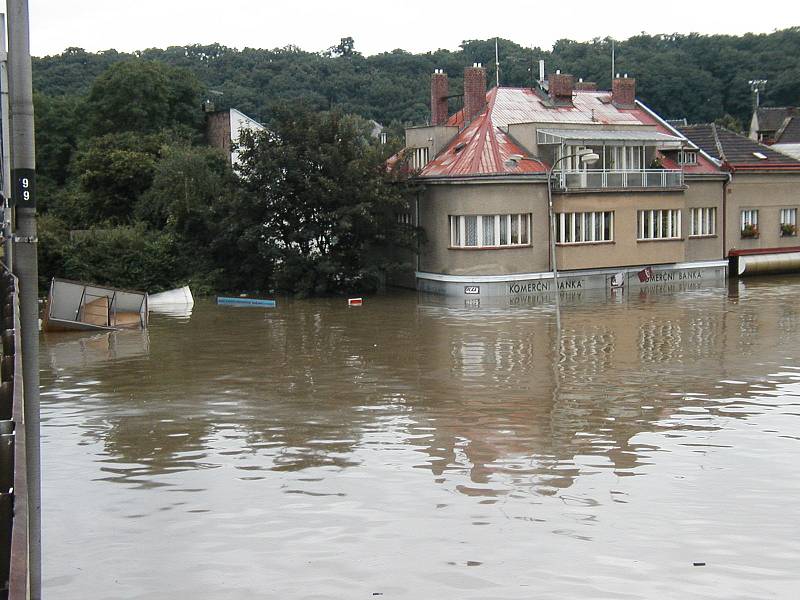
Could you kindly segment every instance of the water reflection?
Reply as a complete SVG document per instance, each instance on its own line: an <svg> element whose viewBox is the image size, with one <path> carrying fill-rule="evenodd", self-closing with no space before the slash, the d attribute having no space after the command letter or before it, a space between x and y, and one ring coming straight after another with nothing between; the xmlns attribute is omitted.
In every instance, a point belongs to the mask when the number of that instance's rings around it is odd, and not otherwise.
<svg viewBox="0 0 800 600"><path fill-rule="evenodd" d="M498 531L527 544L505 523L548 524L548 534L588 543L615 535L608 506L622 506L649 536L661 535L651 519L650 488L666 499L676 492L663 486L690 476L712 505L720 482L713 474L696 475L695 456L724 471L745 454L771 460L772 469L791 469L791 464L767 449L800 438L797 422L797 332L800 280L786 278L711 289L676 285L657 293L576 291L562 297L559 328L546 298L530 297L469 303L406 293L369 299L362 308L347 308L339 299L281 303L279 309L232 309L199 302L189 321L156 316L139 342L122 336L43 341L45 459L51 470L69 469L53 447L87 449L74 459L82 466L75 493L89 489L112 504L136 497L141 506L127 514L157 521L159 511L182 511L185 539L193 539L197 515L213 513L237 527L214 527L216 545L247 565L257 555L281 566L280 580L324 544L342 555L305 580L314 592L330 598L374 579L371 573L343 575L348 583L332 584L328 578L364 556L350 543L360 540L379 555L414 544L447 550L436 564L481 566L503 552ZM471 540L474 553L460 562L442 558L460 553L443 537L414 537L415 526L427 531L446 514L453 536ZM410 592L452 591L449 578L404 556L401 562L430 581L396 589ZM268 549L245 533L263 523L287 536ZM800 556L800 548L788 538L779 543L785 556ZM498 564L487 577L496 586L509 575ZM746 488L759 469L736 473ZM44 483L50 494L61 493L57 478ZM633 548L646 543L645 533L628 540ZM740 519L748 514L744 503L731 510ZM503 565L518 565L519 557L507 556ZM72 594L72 579L57 591ZM475 525L491 532L472 537ZM660 508L666 520L673 504ZM374 533L389 526L392 536Z"/></svg>

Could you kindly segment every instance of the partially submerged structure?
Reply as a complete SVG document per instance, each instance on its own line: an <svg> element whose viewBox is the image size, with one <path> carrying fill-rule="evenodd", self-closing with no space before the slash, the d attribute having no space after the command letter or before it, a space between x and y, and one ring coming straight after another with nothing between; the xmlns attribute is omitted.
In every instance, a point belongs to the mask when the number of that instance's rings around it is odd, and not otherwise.
<svg viewBox="0 0 800 600"><path fill-rule="evenodd" d="M431 77L431 125L407 129L404 154L424 190L416 199L411 221L425 230L428 242L419 249L414 285L420 290L470 297L525 294L553 290L553 269L558 265L560 290L651 285L662 281L724 279L727 265L722 237L723 187L729 178L707 154L636 98L636 80L626 76L614 78L611 91L597 91L597 86L557 72L534 88L497 87L487 92L485 68L477 64L464 70L463 108L449 115L447 74L437 70ZM594 165L582 160L591 155Z"/></svg>
<svg viewBox="0 0 800 600"><path fill-rule="evenodd" d="M146 292L118 289L54 278L52 279L42 326L44 331L104 331L122 329L145 328L148 322L148 301Z"/></svg>

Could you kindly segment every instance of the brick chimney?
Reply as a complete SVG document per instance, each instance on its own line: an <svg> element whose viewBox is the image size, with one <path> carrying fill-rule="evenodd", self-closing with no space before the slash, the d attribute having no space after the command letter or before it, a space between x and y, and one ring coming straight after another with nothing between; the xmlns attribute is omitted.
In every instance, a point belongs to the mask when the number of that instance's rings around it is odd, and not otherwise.
<svg viewBox="0 0 800 600"><path fill-rule="evenodd" d="M447 73L440 69L436 69L431 77L431 125L442 125L448 120L448 102L449 86Z"/></svg>
<svg viewBox="0 0 800 600"><path fill-rule="evenodd" d="M554 74L550 74L548 79L549 87L549 95L552 101L556 104L571 104L574 85L574 78L572 75L564 74L557 70Z"/></svg>
<svg viewBox="0 0 800 600"><path fill-rule="evenodd" d="M465 122L469 122L483 111L486 104L486 94L487 78L485 69L480 63L476 63L471 67L465 68L464 75L464 94L463 98L464 110L464 118Z"/></svg>
<svg viewBox="0 0 800 600"><path fill-rule="evenodd" d="M597 83L595 82L583 81L582 77L575 85L575 91L597 91Z"/></svg>
<svg viewBox="0 0 800 600"><path fill-rule="evenodd" d="M625 73L624 77L617 76L612 82L612 101L614 105L620 108L635 108L635 85L636 79L630 78Z"/></svg>

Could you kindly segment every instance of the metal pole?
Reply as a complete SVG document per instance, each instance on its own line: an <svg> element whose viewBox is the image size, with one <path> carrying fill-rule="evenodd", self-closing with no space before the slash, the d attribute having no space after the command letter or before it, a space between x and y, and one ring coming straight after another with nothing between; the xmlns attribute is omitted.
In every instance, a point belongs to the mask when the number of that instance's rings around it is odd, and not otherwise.
<svg viewBox="0 0 800 600"><path fill-rule="evenodd" d="M29 16L27 0L7 0L9 36L9 86L11 110L11 148L13 189L12 196L16 213L16 229L14 239L14 272L19 281L24 397L24 409L28 478L30 556L29 561L30 599L41 600L41 512L39 383L38 280L35 176L35 159L31 61L29 39Z"/></svg>
<svg viewBox="0 0 800 600"><path fill-rule="evenodd" d="M552 186L551 181L554 164L547 172L547 181L548 203L550 226L550 258L553 277L553 283L555 292L556 320L557 329L560 333L560 291L558 285L558 279L555 247L556 243L556 225L552 194Z"/></svg>
<svg viewBox="0 0 800 600"><path fill-rule="evenodd" d="M4 261L9 270L13 269L12 247L13 249L12 234L13 236L11 197L10 128L8 91L8 60L6 32L6 14L0 14L0 129L0 144L2 148L2 173L3 219L2 232L4 240L3 246L4 254Z"/></svg>

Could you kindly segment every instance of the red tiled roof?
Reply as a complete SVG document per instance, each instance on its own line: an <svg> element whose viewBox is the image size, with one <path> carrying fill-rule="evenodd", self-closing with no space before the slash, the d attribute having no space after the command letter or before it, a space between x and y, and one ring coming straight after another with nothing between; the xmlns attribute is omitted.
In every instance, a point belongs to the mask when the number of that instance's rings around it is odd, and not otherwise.
<svg viewBox="0 0 800 600"><path fill-rule="evenodd" d="M653 125L658 132L684 137L660 121L641 105L631 109L618 108L610 102L610 92L578 91L573 93L573 106L550 106L533 89L500 87L488 91L486 109L455 136L453 140L421 170L420 177L451 177L505 175L520 175L546 172L548 166L534 161L520 161L517 166L506 167L504 163L513 154L527 155L527 151L514 142L506 132L510 123L586 124L592 126L603 124ZM703 156L699 156L697 165L683 167L686 173L719 173L715 164ZM447 125L463 127L463 111L459 111L448 119ZM674 161L664 157L664 166L668 168L681 168Z"/></svg>
<svg viewBox="0 0 800 600"><path fill-rule="evenodd" d="M493 119L498 89L494 87L487 95L487 105L483 112L478 116L452 140L450 144L423 168L420 177L445 177L546 172L546 167L533 161L521 161L518 166L508 167L503 164L514 154L525 154L525 150L513 142L507 134L494 124ZM463 112L459 111L449 119L447 125L455 125L463 121Z"/></svg>

